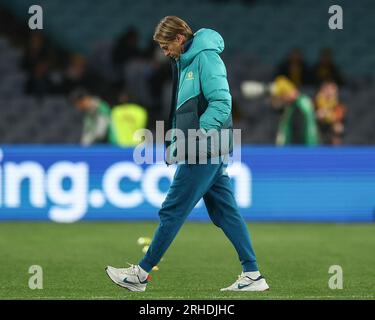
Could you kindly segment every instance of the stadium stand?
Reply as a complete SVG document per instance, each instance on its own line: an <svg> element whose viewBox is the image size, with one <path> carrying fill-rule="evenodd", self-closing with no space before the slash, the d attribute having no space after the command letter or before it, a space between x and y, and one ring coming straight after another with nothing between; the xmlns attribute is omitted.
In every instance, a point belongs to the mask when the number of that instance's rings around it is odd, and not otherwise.
<svg viewBox="0 0 375 320"><path fill-rule="evenodd" d="M179 15L189 21L194 28L209 27L218 30L227 42L223 57L228 67L228 76L239 116L234 124L243 129L242 143L273 143L277 118L270 108L266 98L249 101L242 96L239 88L242 81L250 79L267 82L272 80L277 66L292 48L299 48L310 66L316 63L321 49L327 47L332 49L335 62L346 80L346 85L340 88L340 98L348 108L344 144L370 144L375 142L375 113L372 109L375 102L375 94L373 78L375 74L375 20L369 12L375 12L375 2L371 0L356 2L349 0L336 1L345 8L344 31L329 31L327 23L329 17L327 4L325 0L311 1L290 0L281 2L273 0L253 1L248 5L240 1L205 1L191 0L187 7L185 1L160 0L158 6L152 6L149 1L114 0L110 1L81 0L69 5L64 0L45 1L37 1L44 9L44 34L62 50L71 54L80 53L88 59L90 69L99 74L110 87L116 82L116 73L111 60L111 51L116 40L129 26L136 26L140 36L139 46L144 50L149 46L154 27L163 15ZM25 87L29 76L22 66L24 48L15 41L9 33L1 33L0 38L0 108L1 112L0 129L2 143L75 143L79 141L81 118L67 100L67 94L62 90L40 97L25 94ZM149 88L145 87L144 78L153 71L153 61L142 58L141 62L135 62L124 72L124 76L142 104L153 108ZM35 3L29 0L0 0L0 7L16 17L19 25L28 20L28 7ZM300 89L314 97L317 88L308 84ZM161 97L168 97L169 87L166 81ZM143 78L132 81L134 72L144 74ZM165 106L167 98L160 98ZM161 114L166 115L165 109Z"/></svg>

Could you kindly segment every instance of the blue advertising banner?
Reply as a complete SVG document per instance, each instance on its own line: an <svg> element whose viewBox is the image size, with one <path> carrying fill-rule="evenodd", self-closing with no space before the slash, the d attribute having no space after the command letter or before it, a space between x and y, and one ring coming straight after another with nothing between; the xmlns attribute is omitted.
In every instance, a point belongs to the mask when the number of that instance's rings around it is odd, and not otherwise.
<svg viewBox="0 0 375 320"><path fill-rule="evenodd" d="M138 165L133 160L133 149L125 149L110 147L48 146L0 146L0 220L49 220L68 223L83 220L158 220L158 210L165 197L176 167L166 166L163 162L150 165ZM232 163L227 170L232 179L233 187L239 209L246 220L257 221L294 221L373 222L375 206L375 147L317 147L313 148L295 147L284 148L253 146L242 146L241 153L242 161ZM192 220L209 220L202 200L188 217Z"/></svg>

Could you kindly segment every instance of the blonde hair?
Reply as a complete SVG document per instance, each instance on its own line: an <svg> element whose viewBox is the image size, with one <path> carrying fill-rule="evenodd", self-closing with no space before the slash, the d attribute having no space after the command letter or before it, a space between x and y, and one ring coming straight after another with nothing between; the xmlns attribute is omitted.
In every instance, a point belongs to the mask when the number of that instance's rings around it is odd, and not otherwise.
<svg viewBox="0 0 375 320"><path fill-rule="evenodd" d="M279 76L278 75L271 85L271 94L273 97L282 98L286 97L296 90L297 90L296 86L295 85L291 80L284 76Z"/></svg>
<svg viewBox="0 0 375 320"><path fill-rule="evenodd" d="M153 40L159 43L159 44L163 44L168 43L175 40L177 35L178 34L182 35L189 39L193 36L193 32L189 26L185 21L180 18L176 16L165 16L159 23L156 27L154 33Z"/></svg>

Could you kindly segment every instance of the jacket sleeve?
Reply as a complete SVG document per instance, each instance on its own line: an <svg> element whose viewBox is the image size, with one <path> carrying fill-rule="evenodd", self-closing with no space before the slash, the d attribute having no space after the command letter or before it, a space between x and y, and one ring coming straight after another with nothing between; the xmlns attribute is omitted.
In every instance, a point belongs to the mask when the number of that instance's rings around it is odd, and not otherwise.
<svg viewBox="0 0 375 320"><path fill-rule="evenodd" d="M201 89L204 96L208 103L207 108L200 118L200 128L207 131L211 129L220 129L231 113L231 107L232 101L229 89L225 65L217 53L212 51L204 51L200 54L199 73L200 73Z"/></svg>

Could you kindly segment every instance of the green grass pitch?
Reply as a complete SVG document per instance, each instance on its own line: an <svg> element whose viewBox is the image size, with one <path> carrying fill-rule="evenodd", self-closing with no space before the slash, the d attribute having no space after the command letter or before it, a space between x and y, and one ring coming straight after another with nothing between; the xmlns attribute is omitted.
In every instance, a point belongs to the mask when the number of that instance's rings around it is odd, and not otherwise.
<svg viewBox="0 0 375 320"><path fill-rule="evenodd" d="M186 223L169 249L159 265L160 270L152 273L152 279L145 293L133 293L117 286L110 281L104 270L106 264L118 267L125 266L126 262L137 263L143 254L136 240L142 236L152 236L157 224L149 222L81 222L67 225L44 222L0 222L0 247L1 252L0 275L0 299L215 299L375 299L375 225L367 224L314 224L292 223L250 223L249 227L260 267L270 286L270 290L262 293L221 293L219 289L232 283L241 271L236 253L220 229L209 223ZM28 286L29 278L33 275L28 272L30 265L40 265L43 269L43 290L31 290ZM327 283L332 275L328 273L330 265L340 265L343 270L343 289L330 290Z"/></svg>

